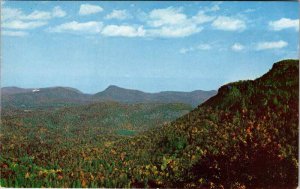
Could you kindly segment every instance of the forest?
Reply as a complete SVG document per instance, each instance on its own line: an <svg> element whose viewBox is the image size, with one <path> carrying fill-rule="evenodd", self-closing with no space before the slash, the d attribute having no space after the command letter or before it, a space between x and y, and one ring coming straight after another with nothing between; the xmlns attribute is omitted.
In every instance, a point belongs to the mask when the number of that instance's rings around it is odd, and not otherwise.
<svg viewBox="0 0 300 189"><path fill-rule="evenodd" d="M42 187L109 188L231 188L296 188L298 180L298 166L299 79L299 60L283 60L274 64L270 71L255 80L239 81L227 84L219 88L218 93L194 109L191 105L180 103L157 103L153 102L129 104L116 102L97 102L90 104L81 104L57 108L36 109L28 111L21 109L8 107L1 110L0 155L1 176L0 181L2 187L25 187L38 188Z"/></svg>

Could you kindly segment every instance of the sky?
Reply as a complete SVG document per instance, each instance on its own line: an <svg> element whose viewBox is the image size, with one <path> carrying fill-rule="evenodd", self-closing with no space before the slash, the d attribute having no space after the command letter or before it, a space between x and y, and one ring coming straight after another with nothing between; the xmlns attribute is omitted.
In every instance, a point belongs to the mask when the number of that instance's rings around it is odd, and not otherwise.
<svg viewBox="0 0 300 189"><path fill-rule="evenodd" d="M66 86L76 88L86 93L96 93L112 85L149 92L173 91L214 90L227 83L240 80L255 79L268 71L274 63L280 60L289 58L298 59L299 44L299 2L200 2L174 2L128 1L124 2L74 1L57 2L41 1L24 2L20 1L2 1L1 6L1 87L14 86L26 88L37 88L57 86Z"/></svg>

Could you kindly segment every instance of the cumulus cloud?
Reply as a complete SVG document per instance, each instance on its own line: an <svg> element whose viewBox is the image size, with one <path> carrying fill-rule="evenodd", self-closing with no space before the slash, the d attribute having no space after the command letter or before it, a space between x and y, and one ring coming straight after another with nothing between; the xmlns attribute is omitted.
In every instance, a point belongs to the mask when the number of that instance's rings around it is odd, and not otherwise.
<svg viewBox="0 0 300 189"><path fill-rule="evenodd" d="M287 29L291 28L296 30L297 32L299 29L299 19L292 19L286 18L282 18L280 19L275 21L271 21L269 22L269 26L272 30L277 31L284 30L282 29Z"/></svg>
<svg viewBox="0 0 300 189"><path fill-rule="evenodd" d="M21 19L30 20L47 20L52 18L52 16L51 12L42 11L38 11L36 10L34 11L28 15L21 17Z"/></svg>
<svg viewBox="0 0 300 189"><path fill-rule="evenodd" d="M10 20L47 20L58 17L62 17L66 16L66 12L61 9L61 7L57 6L53 8L52 11L43 11L35 10L29 14L25 14L19 9L4 7L1 14L2 18L3 21Z"/></svg>
<svg viewBox="0 0 300 189"><path fill-rule="evenodd" d="M212 5L214 6L209 7L205 7L204 10L206 12L214 12L220 10L220 4L222 4L222 2L216 2Z"/></svg>
<svg viewBox="0 0 300 189"><path fill-rule="evenodd" d="M60 8L62 7L57 6L53 8L52 12L52 16L55 17L62 17L66 16L66 12L65 11Z"/></svg>
<svg viewBox="0 0 300 189"><path fill-rule="evenodd" d="M123 25L109 25L105 27L104 27L101 33L105 36L109 36L114 37L118 36L121 37L141 37L145 36L146 31L144 30L143 26L133 27L135 26Z"/></svg>
<svg viewBox="0 0 300 189"><path fill-rule="evenodd" d="M132 16L125 10L113 10L110 14L106 15L106 17L104 18L109 19L115 19L122 20L130 18Z"/></svg>
<svg viewBox="0 0 300 189"><path fill-rule="evenodd" d="M24 16L22 11L19 9L4 7L1 10L1 17L2 21L5 21L10 19L11 20L15 19L19 19Z"/></svg>
<svg viewBox="0 0 300 189"><path fill-rule="evenodd" d="M243 20L236 18L224 16L219 16L218 18L213 21L212 25L215 29L227 31L241 31L245 29L246 29L246 24Z"/></svg>
<svg viewBox="0 0 300 189"><path fill-rule="evenodd" d="M235 51L240 51L244 50L245 47L243 47L245 46L239 43L234 43L231 47L232 50Z"/></svg>
<svg viewBox="0 0 300 189"><path fill-rule="evenodd" d="M4 22L2 25L3 28L10 29L15 29L26 30L33 29L43 26L47 24L47 22L39 21L34 21L26 22L19 20L12 20L14 21Z"/></svg>
<svg viewBox="0 0 300 189"><path fill-rule="evenodd" d="M208 11L216 11L220 10L220 8L219 4L215 4L215 5L211 7Z"/></svg>
<svg viewBox="0 0 300 189"><path fill-rule="evenodd" d="M262 42L258 43L256 49L258 50L262 50L277 49L283 48L287 46L289 44L285 41L282 40L278 41L274 41Z"/></svg>
<svg viewBox="0 0 300 189"><path fill-rule="evenodd" d="M201 32L203 28L202 24L212 22L216 17L207 15L206 12L213 12L219 10L219 4L215 4L211 7L205 7L196 14L191 16L188 16L184 13L182 8L170 7L158 9L154 9L142 15L144 19L140 20L143 24L136 25L132 24L132 25L125 24L117 25L113 24L103 27L102 22L95 22L93 21L80 23L76 21L66 23L48 28L48 31L53 32L59 32L100 33L106 36L140 37L158 37L171 38L186 37ZM40 27L46 25L48 20L57 17L62 17L66 16L66 12L62 10L58 5L50 11L43 11L35 10L29 14L25 14L19 9L13 9L7 8L2 11L5 15L3 25L8 29L27 29ZM79 15L85 15L94 14L103 11L103 8L99 6L90 4L81 4L79 10ZM124 20L132 17L127 10L119 10L115 9L104 18L109 19L115 19Z"/></svg>
<svg viewBox="0 0 300 189"><path fill-rule="evenodd" d="M147 32L148 36L155 37L160 37L173 38L182 37L186 37L199 32L202 30L202 27L198 27L195 25L187 25L182 27L170 26L164 26L157 29L148 29Z"/></svg>
<svg viewBox="0 0 300 189"><path fill-rule="evenodd" d="M5 30L0 33L5 36L18 37L23 37L27 35L28 35L28 33L23 31L7 31Z"/></svg>
<svg viewBox="0 0 300 189"><path fill-rule="evenodd" d="M187 17L185 14L181 13L182 11L182 10L178 8L169 7L165 9L155 9L150 12L148 18L149 18L148 23L150 26L155 27L159 27L165 25L183 25L187 23L188 21Z"/></svg>
<svg viewBox="0 0 300 189"><path fill-rule="evenodd" d="M95 5L87 4L83 4L80 6L79 15L86 15L95 14L99 12L102 12L103 10L103 8L99 6Z"/></svg>
<svg viewBox="0 0 300 189"><path fill-rule="evenodd" d="M149 12L149 14L145 17L147 18L146 22L149 27L151 27L148 32L149 36L164 37L185 37L200 32L204 28L199 25L210 21L214 18L209 16L202 12L198 12L198 14L192 17L189 17L185 14L184 14L180 8L169 7L164 9L155 9Z"/></svg>
<svg viewBox="0 0 300 189"><path fill-rule="evenodd" d="M6 29L23 30L29 30L41 27L47 25L48 23L47 21L53 18L60 17L64 17L66 14L66 12L62 10L59 6L55 6L52 11L43 11L35 10L29 14L25 14L21 11L23 10L13 8L5 7L2 8L1 17L2 15L2 27ZM22 31L6 31L5 30L4 35L9 36L23 36L27 35L27 33Z"/></svg>
<svg viewBox="0 0 300 189"><path fill-rule="evenodd" d="M212 21L215 17L206 15L203 11L199 11L196 15L192 17L191 21L198 24L201 24Z"/></svg>
<svg viewBox="0 0 300 189"><path fill-rule="evenodd" d="M102 29L104 23L100 22L91 21L87 22L82 22L82 23L75 21L71 21L73 22L68 22L48 29L48 31L53 32L59 32L57 33L64 32L70 32L89 33L93 34L94 33L100 33Z"/></svg>

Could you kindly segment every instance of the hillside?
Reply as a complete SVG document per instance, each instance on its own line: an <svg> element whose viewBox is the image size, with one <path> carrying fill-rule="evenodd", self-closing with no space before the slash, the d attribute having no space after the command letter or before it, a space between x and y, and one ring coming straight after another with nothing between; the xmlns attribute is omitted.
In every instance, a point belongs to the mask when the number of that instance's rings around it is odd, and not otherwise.
<svg viewBox="0 0 300 189"><path fill-rule="evenodd" d="M299 110L298 106L299 90L299 65L298 60L286 60L274 64L273 68L265 75L253 81L241 81L227 84L219 89L218 94L207 101L188 114L161 128L156 128L134 138L118 141L111 149L117 152L115 156L110 156L111 161L119 162L118 158L122 153L126 153L125 167L116 166L120 174L125 172L127 178L132 180L126 182L121 178L114 179L113 174L108 173L105 177L115 181L110 185L102 184L103 186L118 187L124 186L141 187L218 188L295 188L298 184L298 119Z"/></svg>
<svg viewBox="0 0 300 189"><path fill-rule="evenodd" d="M269 72L256 80L242 81L227 84L221 87L216 95L187 114L189 108L181 104L157 104L147 105L143 104L127 105L112 102L66 108L50 112L44 111L26 112L16 115L4 115L0 131L6 135L0 135L1 143L0 148L2 152L0 157L1 175L1 186L20 187L96 187L173 188L296 188L298 180L298 170L299 72L299 60L285 60L275 63ZM148 127L141 123L147 123ZM132 130L138 131L133 134Z"/></svg>
<svg viewBox="0 0 300 189"><path fill-rule="evenodd" d="M299 60L286 60L274 64L271 70L261 77L253 81L241 81L225 85L220 88L217 95L211 98L188 114L165 127L148 134L144 141L150 140L154 133L163 133L148 144L152 147L149 153L156 157L149 162L152 166L161 168L162 174L147 184L153 187L190 187L245 188L296 188L298 179L298 147L299 83Z"/></svg>
<svg viewBox="0 0 300 189"><path fill-rule="evenodd" d="M97 152L99 157L106 158L108 157L105 153L114 142L123 138L129 138L154 127L159 127L182 116L187 113L192 109L190 106L182 104L162 104L156 103L127 105L114 102L107 102L88 105L64 108L56 110L41 110L26 112L20 111L16 114L2 114L1 125L1 132L6 134L0 134L1 143L0 148L2 152L0 158L1 176L0 180L1 186L12 186L16 187L33 186L37 187L48 186L55 186L49 180L53 172L47 172L48 168L52 170L64 167L64 171L78 168L76 164L80 164L82 156L91 152ZM44 181L39 179L44 176ZM96 158L88 155L88 158ZM32 175L27 178L26 174Z"/></svg>

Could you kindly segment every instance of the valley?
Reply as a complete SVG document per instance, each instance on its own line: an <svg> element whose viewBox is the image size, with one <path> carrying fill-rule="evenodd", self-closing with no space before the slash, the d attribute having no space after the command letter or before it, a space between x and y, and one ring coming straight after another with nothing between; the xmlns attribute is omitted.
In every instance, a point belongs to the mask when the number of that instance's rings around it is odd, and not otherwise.
<svg viewBox="0 0 300 189"><path fill-rule="evenodd" d="M221 86L218 91L164 92L154 94L112 86L94 95L82 93L76 89L61 87L43 88L36 92L32 89L2 88L2 98L0 147L1 187L74 187L78 188L85 187L94 188L99 187L170 188L249 188L296 188L298 179L298 167L299 77L299 60L284 60L274 64L270 71L255 80L239 81Z"/></svg>

